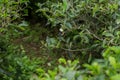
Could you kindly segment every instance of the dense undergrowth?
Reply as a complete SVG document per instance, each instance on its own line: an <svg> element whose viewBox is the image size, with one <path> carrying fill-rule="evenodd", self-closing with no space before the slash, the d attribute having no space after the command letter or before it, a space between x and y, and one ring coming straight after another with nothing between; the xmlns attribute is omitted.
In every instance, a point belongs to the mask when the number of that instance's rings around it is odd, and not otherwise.
<svg viewBox="0 0 120 80"><path fill-rule="evenodd" d="M0 65L0 80L119 80L120 74L120 16L120 0L0 0Z"/></svg>

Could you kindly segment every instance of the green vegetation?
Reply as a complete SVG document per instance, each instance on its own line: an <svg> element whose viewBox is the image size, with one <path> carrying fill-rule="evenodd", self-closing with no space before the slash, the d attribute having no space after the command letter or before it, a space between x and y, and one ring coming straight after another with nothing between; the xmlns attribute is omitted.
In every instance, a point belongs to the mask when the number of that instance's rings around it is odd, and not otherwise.
<svg viewBox="0 0 120 80"><path fill-rule="evenodd" d="M120 16L120 0L0 0L0 65L0 80L119 80L120 74Z"/></svg>

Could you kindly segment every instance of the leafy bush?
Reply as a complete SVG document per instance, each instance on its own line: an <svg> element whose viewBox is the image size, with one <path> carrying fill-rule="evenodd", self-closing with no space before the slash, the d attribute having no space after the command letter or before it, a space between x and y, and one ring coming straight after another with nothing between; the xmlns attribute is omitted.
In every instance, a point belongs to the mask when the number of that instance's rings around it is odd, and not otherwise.
<svg viewBox="0 0 120 80"><path fill-rule="evenodd" d="M5 80L9 80L7 79L12 80L27 80L32 76L33 76L34 73L35 75L36 70L38 67L38 63L37 59L30 60L25 54L25 52L22 46L20 47L13 45L8 41L10 40L8 40L3 36L4 37L0 36L0 65L1 63L0 68L0 79Z"/></svg>
<svg viewBox="0 0 120 80"><path fill-rule="evenodd" d="M120 47L118 46L112 46L114 47L109 47L103 54L104 59L98 59L92 62L94 63L90 64L84 64L81 66L79 66L78 60L72 61L68 60L67 62L65 59L59 59L59 62L60 64L57 69L53 70L54 71L48 70L48 73L44 73L44 71L40 70L39 71L45 75L40 76L40 79L45 80L119 80L120 74L119 75L120 65L120 61L119 57L120 53Z"/></svg>
<svg viewBox="0 0 120 80"><path fill-rule="evenodd" d="M1 26L0 31L0 65L1 63L0 68L0 80L29 80L31 76L33 76L36 72L37 67L38 69L38 63L37 59L30 59L25 53L23 46L19 46L13 45L12 40L14 39L11 37L15 37L19 35L21 33L17 30L21 30L24 31L24 27L29 25L24 21L20 24L18 25L19 21L20 23L22 19L21 17L21 13L24 9L27 4L28 0L0 0L0 28Z"/></svg>
<svg viewBox="0 0 120 80"><path fill-rule="evenodd" d="M30 0L16 0L18 1L12 0L0 0L0 26L3 27L8 27L8 25L12 24L14 21L14 25L16 21L20 21L21 20L21 16L20 12L24 10L25 8L25 7L29 1Z"/></svg>
<svg viewBox="0 0 120 80"><path fill-rule="evenodd" d="M37 4L39 8L36 12L42 17L46 18L47 19L47 23L45 24L51 24L49 25L52 29L55 27L57 27L59 31L59 33L60 34L56 35L61 44L59 47L60 48L69 51L76 51L79 53L84 53L93 54L95 55L93 56L98 56L104 48L108 46L119 45L119 39L120 35L119 28L120 21L119 20L120 16L120 12L119 8L120 4L119 0L96 0L66 0L52 1L48 0L43 3L39 3ZM95 52L97 54L94 54Z"/></svg>
<svg viewBox="0 0 120 80"><path fill-rule="evenodd" d="M56 0L58 1L52 0L35 0L37 1L31 0L0 0L0 27L8 27L6 28L0 28L0 79L5 80L9 80L7 79L14 80L34 80L34 78L37 80L119 80L120 74L119 75L120 69L119 71L120 65L120 61L119 57L120 53L120 47L118 46L120 43L120 30L119 32L120 24L120 11L119 9L120 5L120 1L118 0ZM79 53L74 57L79 57L81 61L76 60L74 61L62 59L59 60L60 65L56 68L53 70L48 70L47 74L43 69L42 69L38 67L38 63L39 61L34 60L30 60L25 54L25 52L23 46L16 46L11 43L11 38L17 38L19 35L24 34L22 31L27 31L25 27L29 24L25 21L21 21L24 19L21 19L27 15L31 16L29 14L29 13L38 18L41 18L48 21L43 25L47 26L46 25L50 27L49 29L53 32L53 36L49 34L47 38L46 39L46 44L44 44L45 43L41 41L41 42L47 47L48 53L50 49L62 49L66 51L62 53L67 53L71 55L71 53ZM32 30L27 34L31 33L35 38L36 38L34 42L39 42L39 38L33 34L37 31L30 32L32 31ZM99 57L99 59L95 59L91 61L91 56L94 57ZM83 63L83 62L87 60L93 63L87 64L89 63ZM33 10L32 13L28 12L27 8ZM110 47L105 51L103 50L108 47ZM78 65L80 61L80 64L82 61L83 64ZM28 5L27 5L29 1L30 1L29 7ZM82 59L85 55L84 61ZM102 52L105 52L101 55L101 54ZM32 18L36 19L35 17ZM36 11L36 13L33 12ZM6 31L6 33L3 32ZM18 32L21 31L21 33ZM20 23L19 25L17 24Z"/></svg>
<svg viewBox="0 0 120 80"><path fill-rule="evenodd" d="M0 0L0 34L1 34L5 36L7 37L5 38L12 38L17 36L17 37L22 34L24 34L21 32L25 31L25 27L28 26L28 25L29 24L24 21L23 20L22 16L26 14L21 12L25 12L23 11L26 10L26 7L29 1L30 0L16 0L18 1L14 0ZM4 35L5 34L7 35Z"/></svg>

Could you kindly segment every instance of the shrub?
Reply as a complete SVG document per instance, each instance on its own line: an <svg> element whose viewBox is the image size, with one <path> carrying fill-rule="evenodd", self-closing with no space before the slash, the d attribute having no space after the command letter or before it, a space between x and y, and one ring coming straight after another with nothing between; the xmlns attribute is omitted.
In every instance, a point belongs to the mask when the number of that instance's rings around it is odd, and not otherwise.
<svg viewBox="0 0 120 80"><path fill-rule="evenodd" d="M3 27L8 27L8 25L12 24L14 20L16 22L17 21L21 21L18 19L22 19L20 18L21 16L20 12L23 11L29 0L16 0L18 1L12 0L0 0L0 26Z"/></svg>
<svg viewBox="0 0 120 80"><path fill-rule="evenodd" d="M120 65L120 61L119 57L120 53L120 47L118 46L112 46L114 47L109 47L103 54L104 59L98 59L94 61L92 61L94 62L90 64L84 63L83 65L79 66L78 60L70 61L71 60L66 61L65 59L59 59L59 62L60 64L57 69L56 69L52 71L48 70L48 73L44 73L44 72L43 70L44 76L41 76L40 79L45 80L119 80L120 74L119 75Z"/></svg>
<svg viewBox="0 0 120 80"><path fill-rule="evenodd" d="M37 59L34 59L30 60L25 54L25 52L22 46L18 47L20 46L16 46L10 43L9 40L7 40L4 36L0 36L0 65L1 63L0 68L0 79L5 80L9 80L7 79L12 80L27 80L36 73L36 69L38 68L38 63Z"/></svg>
<svg viewBox="0 0 120 80"><path fill-rule="evenodd" d="M120 13L119 9L120 3L119 5L119 0L112 0L114 1L109 0L103 1L105 0L98 0L100 1L94 0L68 0L50 1L48 0L43 3L39 3L37 4L39 8L36 12L42 17L43 17L47 19L47 23L45 24L50 24L51 29L52 29L56 26L59 31L59 33L60 34L56 35L58 40L62 43L61 44L59 48L62 49L69 51L67 52L75 51L79 53L89 54L93 54L95 55L93 56L98 56L103 50L105 47L109 46L118 45L119 43L119 26L120 22L119 21ZM97 54L94 54L95 52Z"/></svg>
<svg viewBox="0 0 120 80"><path fill-rule="evenodd" d="M28 0L0 0L0 65L1 63L0 68L0 80L30 80L28 79L36 73L36 69L38 68L38 63L37 59L30 59L25 53L23 46L19 46L13 45L14 44L10 41L14 38L11 39L11 34L14 37L19 36L17 35L21 33L17 33L18 31L16 30L24 30L23 26L28 26L26 22L24 21L20 24L18 25L19 21L20 23L22 19L21 18L21 13L24 9L23 6L24 8L27 4Z"/></svg>

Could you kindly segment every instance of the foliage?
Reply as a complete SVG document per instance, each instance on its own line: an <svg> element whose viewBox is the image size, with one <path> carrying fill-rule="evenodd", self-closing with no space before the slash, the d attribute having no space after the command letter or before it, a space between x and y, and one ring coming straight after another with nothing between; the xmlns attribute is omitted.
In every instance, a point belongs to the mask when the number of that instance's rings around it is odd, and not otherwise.
<svg viewBox="0 0 120 80"><path fill-rule="evenodd" d="M26 13L23 12L26 11L26 7L29 1L30 0L16 0L18 1L14 0L0 0L0 33L3 33L8 34L6 36L12 37L10 36L14 37L18 36L23 33L20 33L24 31L26 26L29 26L27 25L29 24L24 21L23 20L22 16L26 14Z"/></svg>
<svg viewBox="0 0 120 80"><path fill-rule="evenodd" d="M36 70L38 67L38 63L37 59L31 59L25 55L25 51L22 45L21 46L17 46L12 43L12 39L13 39L11 36L15 37L19 35L17 34L20 34L19 30L24 31L24 27L28 26L28 24L23 21L22 23L18 25L19 21L20 23L22 19L21 16L20 12L25 8L21 8L24 6L25 7L26 3L27 5L28 0L0 0L0 65L1 63L0 68L0 80L29 80L30 77L34 74L35 74ZM32 64L31 62L32 60Z"/></svg>
<svg viewBox="0 0 120 80"><path fill-rule="evenodd" d="M9 43L8 40L7 41L5 37L0 37L0 65L1 63L0 68L0 79L5 80L9 80L7 79L12 80L28 80L30 77L31 76L35 73L37 68L38 68L38 62L35 58L35 60L31 60L25 55L25 52L22 46L20 47L15 46ZM32 63L30 62L32 61Z"/></svg>
<svg viewBox="0 0 120 80"><path fill-rule="evenodd" d="M42 71L44 75L45 74L43 78L43 74L41 77L40 75L40 79L45 80L119 80L120 75L119 73L120 65L120 61L119 57L120 53L120 47L118 46L112 46L114 47L109 47L103 54L104 59L99 59L92 62L94 63L89 64L85 64L85 63L81 66L79 66L78 62L80 61L76 60L72 61L70 60L66 61L66 60L62 58L60 59L59 60L60 66L59 64L58 68L53 71L49 71L48 69L48 73L43 72L45 71L39 70ZM80 68L83 66L85 68ZM39 80L38 78L37 80Z"/></svg>
<svg viewBox="0 0 120 80"><path fill-rule="evenodd" d="M5 80L44 80L119 80L120 74L120 58L119 60L120 54L120 24L120 0L35 0L0 0L0 65L0 79ZM35 43L36 48L33 47L34 51L40 49L42 53L39 54L41 59L39 62L36 58L36 56L32 56L31 60L27 55L23 45L14 44L14 40L19 38L24 38L20 40L26 40L26 43L29 44ZM64 54L63 57L69 56L69 59L78 59L76 60L67 60L63 58L59 59L59 66L55 67L58 63L56 63L56 59L60 57L62 52ZM45 72L49 66L54 68L49 68L48 72ZM34 44L28 46L32 47ZM46 48L43 50L43 46ZM40 62L40 68L38 65ZM42 68L45 66L46 69ZM46 42L45 40L46 37ZM84 61L89 61L87 62Z"/></svg>
<svg viewBox="0 0 120 80"><path fill-rule="evenodd" d="M6 27L11 24L11 23L19 18L19 20L21 15L19 14L21 10L22 11L24 8L21 7L25 4L27 4L28 0L16 0L18 1L12 0L0 0L0 22L1 26L0 24L1 27Z"/></svg>
<svg viewBox="0 0 120 80"><path fill-rule="evenodd" d="M61 49L63 49L69 51L75 51L81 53L93 54L95 55L93 56L98 56L104 48L108 46L119 45L119 36L120 38L119 31L119 27L120 21L119 23L120 14L119 5L120 7L119 0L98 0L100 1L94 0L64 0L52 1L48 0L43 3L39 3L36 5L40 8L35 12L40 16L47 19L47 23L45 24L49 24L49 25L53 30L56 26L58 30L57 40L59 40L61 44L61 45L57 46ZM97 54L94 54L95 52ZM52 43L51 46L53 45ZM55 47L56 49L56 46Z"/></svg>

